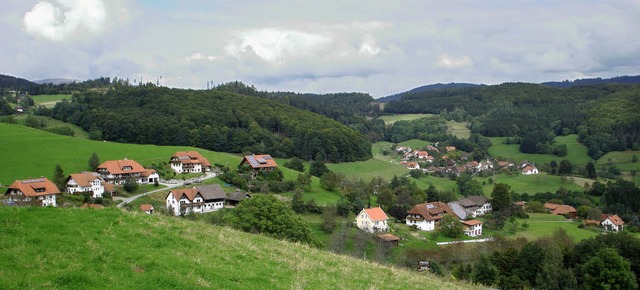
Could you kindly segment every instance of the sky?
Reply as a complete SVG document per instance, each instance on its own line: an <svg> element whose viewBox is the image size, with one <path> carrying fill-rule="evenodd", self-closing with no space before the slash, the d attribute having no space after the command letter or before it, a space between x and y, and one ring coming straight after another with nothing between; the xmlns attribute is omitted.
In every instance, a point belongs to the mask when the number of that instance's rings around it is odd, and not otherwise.
<svg viewBox="0 0 640 290"><path fill-rule="evenodd" d="M0 73L35 80L50 78L91 79L103 76L162 84L169 87L203 89L209 85L238 80L266 91L291 91L304 93L363 92L378 98L428 84L458 82L493 84L508 82L536 82L569 80L592 77L610 77L640 74L640 0L595 1L591 0L471 1L346 1L342 0L306 1L263 0L259 1L199 0L1 0L0 14Z"/></svg>

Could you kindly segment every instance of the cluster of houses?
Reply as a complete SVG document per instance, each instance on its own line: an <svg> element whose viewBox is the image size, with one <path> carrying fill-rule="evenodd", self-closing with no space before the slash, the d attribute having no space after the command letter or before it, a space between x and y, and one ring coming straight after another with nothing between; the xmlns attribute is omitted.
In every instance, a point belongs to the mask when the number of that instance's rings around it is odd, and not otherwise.
<svg viewBox="0 0 640 290"><path fill-rule="evenodd" d="M435 146L431 145L426 146L423 150L414 150L410 147L406 146L398 146L394 149L398 154L402 154L402 159L399 164L410 170L422 170L423 173L432 173L439 174L443 176L453 174L458 176L463 173L467 173L472 175L477 174L483 171L494 171L494 162L487 160L479 162L475 161L466 162L470 157L471 153L461 152L458 155L461 160L455 160L445 153L457 151L455 146L445 146L438 150L438 143ZM495 170L509 170L517 168L520 173L525 175L538 174L539 172L533 163L526 161L522 161L516 167L513 163L505 161L497 161L495 164ZM434 161L441 161L442 166L433 165Z"/></svg>

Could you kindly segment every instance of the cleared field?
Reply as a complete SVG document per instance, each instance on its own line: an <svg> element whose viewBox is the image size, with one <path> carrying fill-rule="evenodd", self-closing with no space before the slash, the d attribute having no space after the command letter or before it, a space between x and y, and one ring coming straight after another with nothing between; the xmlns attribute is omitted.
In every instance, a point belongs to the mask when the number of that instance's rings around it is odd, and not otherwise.
<svg viewBox="0 0 640 290"><path fill-rule="evenodd" d="M56 103L64 99L71 99L71 95L69 94L57 94L53 95L38 95L32 96L33 99L36 104L45 106L46 107L51 107L55 106Z"/></svg>
<svg viewBox="0 0 640 290"><path fill-rule="evenodd" d="M410 121L408 120L413 120L425 117L433 117L438 115L430 114L398 114L396 115L387 115L379 117L379 119L381 119L387 124L392 124L397 121L405 120Z"/></svg>
<svg viewBox="0 0 640 290"><path fill-rule="evenodd" d="M471 134L471 130L469 128L470 123L468 122L459 122L451 120L447 122L447 133L455 136L462 139L467 139L469 138Z"/></svg>
<svg viewBox="0 0 640 290"><path fill-rule="evenodd" d="M548 214L541 214L529 213L530 218L525 220L517 220L521 223L525 221L529 224L529 228L524 231L520 231L516 233L515 237L524 237L531 241L542 237L549 236L558 229L564 229L571 238L576 242L596 236L598 232L587 229L582 229L578 228L578 222L573 222L565 219L561 216Z"/></svg>
<svg viewBox="0 0 640 290"><path fill-rule="evenodd" d="M512 190L519 193L525 193L534 194L540 192L556 192L559 188L564 188L568 190L584 190L583 186L577 184L570 177L563 181L563 180L560 176L548 175L545 173L541 173L536 175L513 175L509 176L504 174L497 174L493 183L504 183L510 185ZM484 182L483 188L485 195L490 196L493 189L493 185L489 184L488 179L494 177L492 176L484 178L477 177L480 182Z"/></svg>
<svg viewBox="0 0 640 290"><path fill-rule="evenodd" d="M555 160L559 163L562 159L566 159L572 162L574 166L584 166L592 159L587 154L587 147L577 141L578 136L575 134L564 136L559 136L555 139L558 144L567 144L567 156L561 157L550 154L532 154L519 152L519 144L503 144L507 137L494 137L490 138L493 145L487 151L494 157L500 157L516 161L517 162L524 160L541 164L544 163L549 163L553 160Z"/></svg>
<svg viewBox="0 0 640 290"><path fill-rule="evenodd" d="M640 171L640 161L632 162L633 154L640 160L640 151L618 151L614 152L610 152L606 154L596 161L596 167L607 166L615 166L622 171L629 171L633 170Z"/></svg>
<svg viewBox="0 0 640 290"><path fill-rule="evenodd" d="M418 149L425 147L430 144L430 142L422 140L416 139L412 139L399 143L399 145L406 146L408 146L415 150Z"/></svg>
<svg viewBox="0 0 640 290"><path fill-rule="evenodd" d="M60 127L68 127L72 129L74 133L74 137L86 139L89 139L89 133L80 127L76 125L57 120L49 117L43 116L37 116L37 118L45 120L47 124L47 128ZM16 118L18 124L25 125L25 121L28 115L18 115Z"/></svg>

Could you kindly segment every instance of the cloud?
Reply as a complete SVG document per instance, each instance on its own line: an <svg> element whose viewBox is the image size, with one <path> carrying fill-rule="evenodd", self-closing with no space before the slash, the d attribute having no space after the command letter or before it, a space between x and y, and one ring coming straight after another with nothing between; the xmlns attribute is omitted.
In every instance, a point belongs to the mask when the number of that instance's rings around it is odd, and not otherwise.
<svg viewBox="0 0 640 290"><path fill-rule="evenodd" d="M25 13L23 20L24 27L27 32L33 36L42 37L56 41L60 41L64 40L74 33L84 29L92 33L101 32L104 28L106 17L106 11L104 3L100 0L57 0L53 1L42 1L35 5L29 12Z"/></svg>
<svg viewBox="0 0 640 290"><path fill-rule="evenodd" d="M261 29L253 29L241 32L236 39L225 47L227 53L232 56L239 57L245 53L254 53L259 57L264 60L271 63L283 63L289 58L302 56L307 57L311 56L316 52L331 43L331 39L323 35L287 29L263 28Z"/></svg>
<svg viewBox="0 0 640 290"><path fill-rule="evenodd" d="M437 64L439 67L446 68L461 68L472 67L473 65L473 61L471 57L465 55L461 56L454 56L447 54L443 54L440 58Z"/></svg>

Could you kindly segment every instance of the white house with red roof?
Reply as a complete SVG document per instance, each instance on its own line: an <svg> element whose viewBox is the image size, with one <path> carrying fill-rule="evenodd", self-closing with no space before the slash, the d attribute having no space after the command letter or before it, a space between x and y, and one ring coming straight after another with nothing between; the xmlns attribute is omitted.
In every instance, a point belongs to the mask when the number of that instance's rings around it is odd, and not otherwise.
<svg viewBox="0 0 640 290"><path fill-rule="evenodd" d="M165 199L167 209L175 215L177 216L191 212L198 213L205 213L215 211L223 208L227 196L218 183L209 185L204 185L183 189L176 189L169 192Z"/></svg>
<svg viewBox="0 0 640 290"><path fill-rule="evenodd" d="M103 193L105 192L105 186L109 187L99 174L95 172L83 172L81 173L77 173L71 174L67 179L67 183L66 192L72 194L78 193L91 192L93 198L103 197ZM106 191L110 191L108 187ZM110 186L112 191L112 186Z"/></svg>
<svg viewBox="0 0 640 290"><path fill-rule="evenodd" d="M464 230L464 234L471 237L474 237L482 235L482 222L476 219L472 220L462 221L463 226Z"/></svg>
<svg viewBox="0 0 640 290"><path fill-rule="evenodd" d="M450 207L445 203L437 202L431 202L429 203L424 203L418 204L413 207L407 212L406 223L409 226L415 226L419 229L425 231L430 231L435 230L436 224L444 215L449 214L454 214Z"/></svg>
<svg viewBox="0 0 640 290"><path fill-rule="evenodd" d="M171 168L177 173L194 173L207 172L211 170L211 163L198 152L196 151L179 151L171 156L170 161Z"/></svg>
<svg viewBox="0 0 640 290"><path fill-rule="evenodd" d="M4 195L9 197L9 203L22 204L40 204L43 206L51 206L56 207L56 196L60 194L60 191L54 183L44 177L35 179L17 180L8 187Z"/></svg>
<svg viewBox="0 0 640 290"><path fill-rule="evenodd" d="M384 211L379 207L375 207L373 208L363 209L356 217L356 223L357 227L368 232L372 233L381 232L385 232L389 230L389 227L387 221L388 217Z"/></svg>
<svg viewBox="0 0 640 290"><path fill-rule="evenodd" d="M613 215L606 215L606 217L601 223L606 230L615 231L623 231L624 229L624 222L620 217L615 214Z"/></svg>
<svg viewBox="0 0 640 290"><path fill-rule="evenodd" d="M147 214L153 214L154 208L152 204L141 204L139 209Z"/></svg>
<svg viewBox="0 0 640 290"><path fill-rule="evenodd" d="M252 172L252 176L255 177L259 171L269 171L274 170L278 166L275 160L269 155L259 155L251 154L253 155L248 155L244 157L240 164L241 165L247 165L251 167Z"/></svg>
<svg viewBox="0 0 640 290"><path fill-rule="evenodd" d="M97 167L96 171L107 183L114 184L123 184L128 178L132 178L136 180L136 182L143 184L152 183L159 181L159 176L154 169L146 169L136 161L127 159L122 160L114 160L106 161Z"/></svg>

